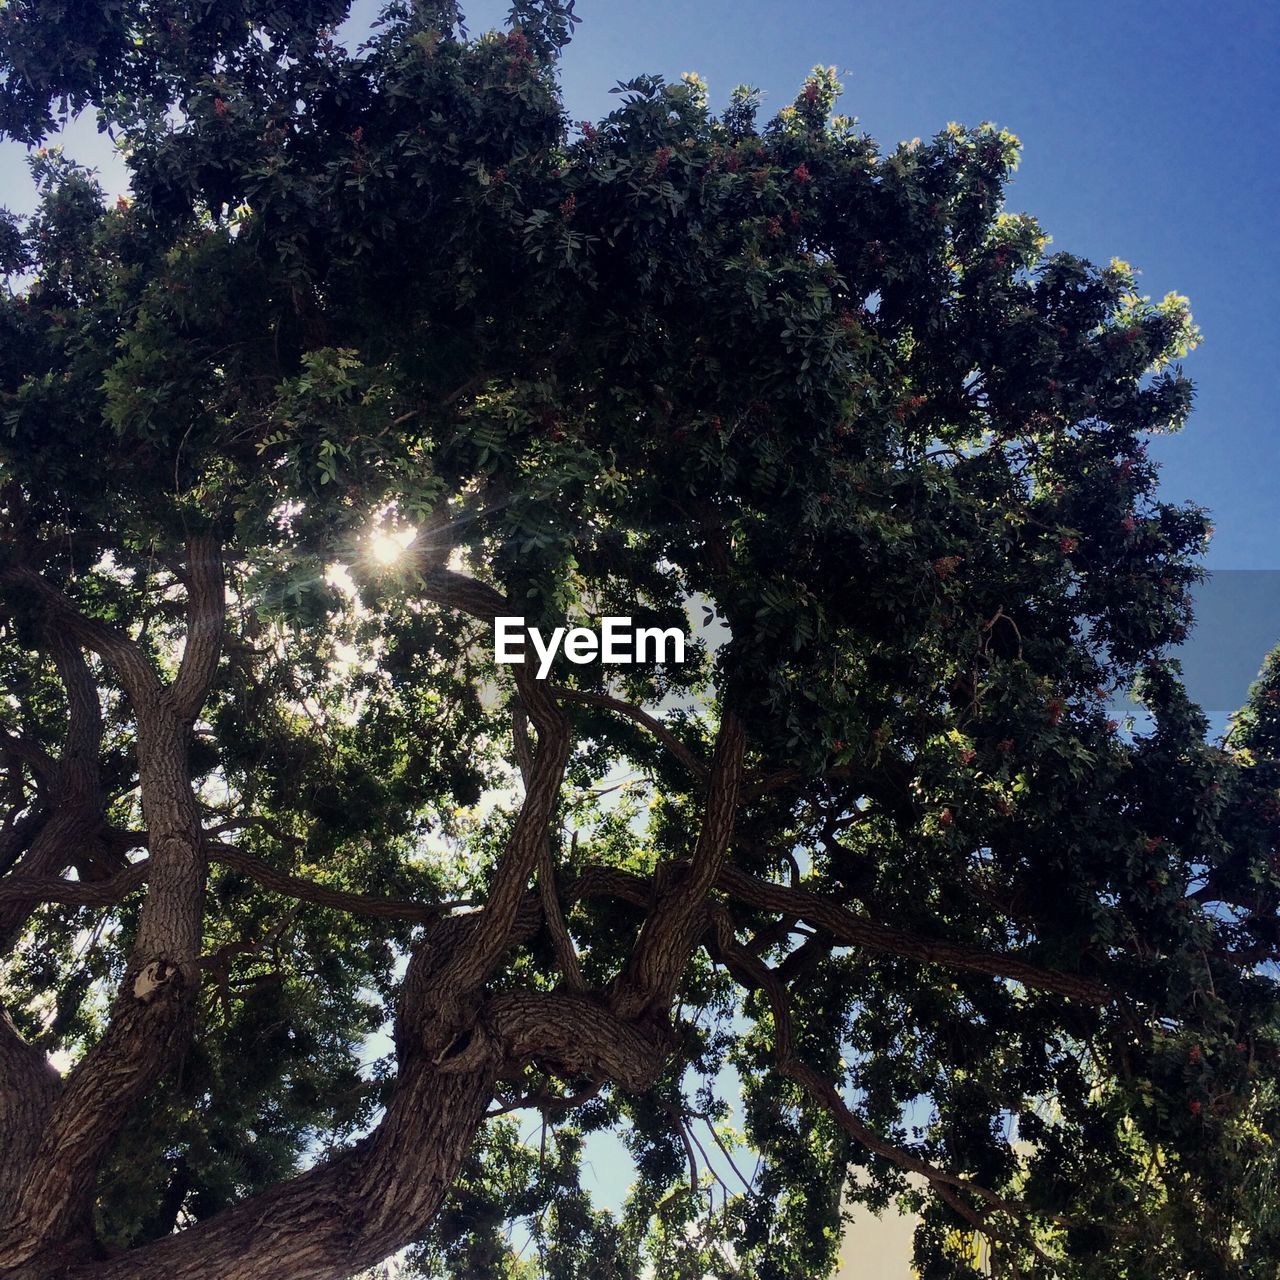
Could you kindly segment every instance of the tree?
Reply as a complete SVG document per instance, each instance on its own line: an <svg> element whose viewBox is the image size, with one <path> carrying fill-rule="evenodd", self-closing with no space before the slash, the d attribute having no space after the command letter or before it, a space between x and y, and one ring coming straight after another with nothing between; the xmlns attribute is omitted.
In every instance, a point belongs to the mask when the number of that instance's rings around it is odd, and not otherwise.
<svg viewBox="0 0 1280 1280"><path fill-rule="evenodd" d="M67 111L93 106L128 158L133 194L115 202L57 149L34 152L38 212L3 224L0 635L4 1020L0 1025L0 1270L23 1279L343 1278L405 1247L424 1276L581 1276L786 1277L829 1272L849 1201L917 1208L916 1263L925 1277L973 1277L973 1233L985 1237L1000 1273L1071 1277L1272 1276L1280 1248L1275 1200L1279 784L1273 664L1226 743L1213 743L1165 653L1185 633L1206 515L1160 501L1145 439L1184 423L1192 391L1174 362L1196 339L1184 300L1139 297L1131 269L1049 252L1036 222L1001 206L1018 143L995 126L959 127L885 153L833 109L839 86L820 68L769 123L745 88L716 116L699 80L633 79L598 125L566 121L554 77L574 21L571 2L518 0L507 31L468 37L450 3L394 3L358 52L333 40L342 4L223 0L51 5L16 0L0 11L0 128L36 145ZM665 628L713 618L685 665L495 667L492 621L511 614L546 629L614 615ZM622 1132L638 1174L619 1215L596 1208L582 1182L585 1141ZM1151 722L1127 730L1108 718L1108 695L1136 681Z"/></svg>

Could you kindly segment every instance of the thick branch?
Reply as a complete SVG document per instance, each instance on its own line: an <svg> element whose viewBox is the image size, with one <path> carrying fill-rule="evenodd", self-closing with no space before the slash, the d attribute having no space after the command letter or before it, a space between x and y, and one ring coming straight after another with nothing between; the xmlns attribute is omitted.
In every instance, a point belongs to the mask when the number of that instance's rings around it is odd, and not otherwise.
<svg viewBox="0 0 1280 1280"><path fill-rule="evenodd" d="M292 1280L341 1280L376 1263L423 1234L453 1181L482 1121L495 1081L488 1070L442 1074L421 1060L405 1065L385 1116L374 1133L351 1149L191 1227L113 1259L72 1269L66 1280L256 1280L286 1275Z"/></svg>
<svg viewBox="0 0 1280 1280"><path fill-rule="evenodd" d="M3 581L31 594L40 604L52 629L60 629L81 645L96 652L114 668L130 698L145 702L159 696L162 686L160 679L140 648L126 635L102 623L87 617L74 607L64 594L27 566L16 566L3 573Z"/></svg>
<svg viewBox="0 0 1280 1280"><path fill-rule="evenodd" d="M68 1076L44 1123L39 1146L25 1166L13 1213L0 1227L0 1267L21 1267L87 1235L94 1184L101 1161L134 1107L189 1041L198 986L205 866L200 819L191 785L187 754L188 725L176 715L164 688L141 648L127 637L81 615L56 589L23 568L5 574L36 594L50 627L62 626L79 643L98 651L115 669L132 702L137 725L138 774L144 817L150 834L149 891L143 903L132 950L103 1035Z"/></svg>
<svg viewBox="0 0 1280 1280"><path fill-rule="evenodd" d="M718 876L717 887L743 903L799 918L829 933L839 944L1019 981L1030 988L1054 992L1090 1004L1104 1005L1114 1000L1114 994L1105 984L1086 977L1045 968L1020 958L926 936L872 922L833 901L806 890L792 888L757 878L727 864Z"/></svg>
<svg viewBox="0 0 1280 1280"><path fill-rule="evenodd" d="M293 1280L339 1280L380 1260L423 1233L452 1182L482 1120L500 1070L535 1061L567 1074L607 1077L629 1088L645 1089L661 1070L669 1046L642 1034L587 997L552 993L502 992L480 1005L467 1029L438 1061L427 1059L420 1049L408 1049L387 1113L375 1132L352 1150L190 1228L109 1261L72 1269L67 1280L244 1280L287 1274ZM465 934L476 927L470 917L454 917L437 926L443 947L465 945ZM536 927L536 912L526 921L522 912L520 922Z"/></svg>
<svg viewBox="0 0 1280 1280"><path fill-rule="evenodd" d="M510 615L511 603L496 589L468 576L440 566L432 566L422 569L422 582L425 596L436 603L457 609L479 620L492 623L497 617Z"/></svg>
<svg viewBox="0 0 1280 1280"><path fill-rule="evenodd" d="M0 1150L5 1154L0 1166L0 1222L6 1221L15 1210L21 1183L21 1171L33 1157L47 1116L56 1096L60 1082L58 1074L44 1054L27 1042L14 1026L4 1008L0 1005Z"/></svg>
<svg viewBox="0 0 1280 1280"><path fill-rule="evenodd" d="M69 710L67 731L63 742L62 761L75 760L91 761L96 765L102 744L103 724L98 689L80 648L64 632L51 628L47 636L48 649L64 686Z"/></svg>
<svg viewBox="0 0 1280 1280"><path fill-rule="evenodd" d="M55 767L55 762L52 756L40 746L24 736L12 732L0 724L0 750L28 766L34 776L42 782L48 782Z"/></svg>
<svg viewBox="0 0 1280 1280"><path fill-rule="evenodd" d="M539 899L558 965L569 990L582 991L587 987L572 939L559 901L557 881L550 840L546 839L539 851L536 871Z"/></svg>
<svg viewBox="0 0 1280 1280"><path fill-rule="evenodd" d="M527 663L514 667L521 702L538 733L537 749L529 765L524 801L495 872L482 915L465 946L438 964L419 951L406 973L406 998L416 1010L426 1001L438 1008L453 1006L486 979L508 944L508 938L554 816L570 745L567 723L542 682L536 679ZM438 603L463 610L478 619L491 621L511 609L507 599L491 587L446 568L432 567L422 571L424 594ZM440 1030L447 1033L450 1018L442 1018Z"/></svg>
<svg viewBox="0 0 1280 1280"><path fill-rule="evenodd" d="M706 898L724 865L733 831L745 751L745 732L735 713L726 709L722 719L706 795L702 824L691 860L684 870L668 876L645 920L627 967L616 982L612 996L613 1008L623 1016L634 1016L646 1009L668 1006L704 926Z"/></svg>
<svg viewBox="0 0 1280 1280"><path fill-rule="evenodd" d="M539 850L536 869L537 889L546 925L558 965L567 985L571 990L582 991L586 989L576 951L558 898L558 885L549 830ZM527 719L523 706L517 705L513 710L513 735L516 756L526 790L532 774L533 754L529 736Z"/></svg>
<svg viewBox="0 0 1280 1280"><path fill-rule="evenodd" d="M74 864L84 877L106 874L105 857L99 836L105 805L98 762L104 730L97 688L80 647L68 634L55 627L46 627L44 639L64 687L69 712L60 759L50 760L43 774L43 797L52 810L40 825L25 852L15 863L12 875L25 878L54 877ZM0 955L9 951L29 917L32 905L21 899L0 900Z"/></svg>
<svg viewBox="0 0 1280 1280"><path fill-rule="evenodd" d="M0 877L9 872L31 845L50 816L49 811L42 803L35 803L29 811L13 818L0 835Z"/></svg>
<svg viewBox="0 0 1280 1280"><path fill-rule="evenodd" d="M468 1070L485 1058L501 1061L506 1068L535 1062L562 1075L614 1082L637 1093L649 1087L661 1072L671 1045L668 1037L655 1037L616 1016L600 1001L584 993L500 992L489 999L465 1041L451 1045L437 1064L442 1071Z"/></svg>
<svg viewBox="0 0 1280 1280"><path fill-rule="evenodd" d="M411 959L402 990L402 1016L426 1027L433 1041L450 1041L464 1019L467 998L487 979L506 949L520 909L528 900L528 882L543 847L558 798L570 741L562 723L540 738L521 809L495 872L482 912L478 912L465 940L445 954L430 946L420 946Z"/></svg>
<svg viewBox="0 0 1280 1280"><path fill-rule="evenodd" d="M206 696L218 664L225 623L225 588L221 552L216 539L208 535L197 535L189 539L187 547L187 585L188 601L185 645L178 672L170 687L169 700L179 719L188 723L195 719Z"/></svg>
<svg viewBox="0 0 1280 1280"><path fill-rule="evenodd" d="M148 861L142 860L106 880L88 882L53 876L38 877L15 874L0 880L0 905L19 902L33 904L50 903L98 907L115 905L144 884L150 869Z"/></svg>

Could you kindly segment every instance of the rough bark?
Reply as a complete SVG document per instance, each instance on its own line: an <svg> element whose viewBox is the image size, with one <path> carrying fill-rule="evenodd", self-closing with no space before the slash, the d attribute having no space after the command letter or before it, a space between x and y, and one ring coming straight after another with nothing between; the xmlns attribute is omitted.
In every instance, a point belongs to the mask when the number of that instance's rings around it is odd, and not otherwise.
<svg viewBox="0 0 1280 1280"><path fill-rule="evenodd" d="M703 927L704 902L726 860L732 836L743 772L745 733L733 711L724 712L708 782L703 818L691 860L686 864L666 868L656 885L656 899L647 914L628 964L611 991L611 1006L624 1018L660 1009L665 1013Z"/></svg>
<svg viewBox="0 0 1280 1280"><path fill-rule="evenodd" d="M127 637L79 613L62 594L28 569L10 570L42 605L50 628L61 627L75 642L98 652L114 671L132 704L136 723L140 791L150 846L148 893L141 910L136 938L103 1036L69 1074L40 1116L38 1141L26 1146L27 1158L13 1164L9 1216L0 1226L0 1268L20 1276L47 1277L91 1250L90 1216L94 1183L101 1164L131 1110L171 1064L189 1039L198 987L205 866L201 826L188 766L188 734L215 668L222 629L224 593L217 547L207 539L193 539L189 552L188 643L175 684L166 687L139 648Z"/></svg>
<svg viewBox="0 0 1280 1280"><path fill-rule="evenodd" d="M286 1280L340 1280L388 1256L424 1230L439 1207L484 1116L495 1078L493 1068L442 1074L421 1058L401 1068L398 1088L376 1133L352 1150L190 1228L112 1260L85 1264L70 1271L66 1280Z"/></svg>

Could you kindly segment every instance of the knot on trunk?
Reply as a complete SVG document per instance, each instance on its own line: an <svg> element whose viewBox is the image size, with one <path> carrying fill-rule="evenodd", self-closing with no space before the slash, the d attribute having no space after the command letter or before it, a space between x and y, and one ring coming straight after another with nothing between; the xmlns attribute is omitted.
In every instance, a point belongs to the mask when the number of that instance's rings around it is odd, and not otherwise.
<svg viewBox="0 0 1280 1280"><path fill-rule="evenodd" d="M134 997L142 1003L150 1003L182 977L180 967L160 958L151 961L141 969L134 980L133 987Z"/></svg>
<svg viewBox="0 0 1280 1280"><path fill-rule="evenodd" d="M459 1032L433 1060L433 1064L443 1073L456 1073L472 1071L483 1067L499 1058L499 1050L488 1030L481 1021L477 1022Z"/></svg>

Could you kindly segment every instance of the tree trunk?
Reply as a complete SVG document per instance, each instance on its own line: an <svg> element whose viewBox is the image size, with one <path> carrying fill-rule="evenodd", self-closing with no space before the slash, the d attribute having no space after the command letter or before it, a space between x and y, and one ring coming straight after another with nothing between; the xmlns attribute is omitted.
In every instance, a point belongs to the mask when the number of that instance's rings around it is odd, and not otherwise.
<svg viewBox="0 0 1280 1280"><path fill-rule="evenodd" d="M376 1133L342 1155L188 1229L114 1259L72 1267L65 1280L343 1280L421 1236L440 1207L483 1120L496 1081L491 1067L466 1073L442 1074L424 1060L404 1068L394 1099ZM20 1280L52 1280L53 1271L19 1272Z"/></svg>

